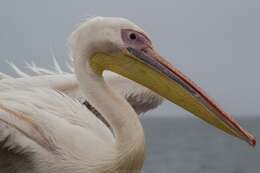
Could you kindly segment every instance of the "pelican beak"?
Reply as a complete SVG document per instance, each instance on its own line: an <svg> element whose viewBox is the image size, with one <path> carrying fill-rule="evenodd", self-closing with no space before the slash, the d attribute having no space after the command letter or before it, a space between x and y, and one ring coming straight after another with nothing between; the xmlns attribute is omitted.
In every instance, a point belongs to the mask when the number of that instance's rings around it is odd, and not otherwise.
<svg viewBox="0 0 260 173"><path fill-rule="evenodd" d="M152 48L148 48L145 52L131 47L129 47L121 52L107 54L103 53L98 53L91 58L91 66L96 72L101 74L105 70L110 70L128 78L152 90L172 102L193 114L194 115L219 129L229 134L245 141L252 146L256 146L256 141L254 137L240 126L229 114L225 112L211 99L207 95L204 91L203 91L195 84L163 58Z"/></svg>

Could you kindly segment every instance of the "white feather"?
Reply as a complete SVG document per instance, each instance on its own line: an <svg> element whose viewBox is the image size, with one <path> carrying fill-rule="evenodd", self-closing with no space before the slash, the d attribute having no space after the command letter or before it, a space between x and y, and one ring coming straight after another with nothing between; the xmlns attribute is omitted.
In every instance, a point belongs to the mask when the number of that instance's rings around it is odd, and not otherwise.
<svg viewBox="0 0 260 173"><path fill-rule="evenodd" d="M21 70L14 64L10 62L8 64L10 65L19 77L29 77L29 75L25 73Z"/></svg>

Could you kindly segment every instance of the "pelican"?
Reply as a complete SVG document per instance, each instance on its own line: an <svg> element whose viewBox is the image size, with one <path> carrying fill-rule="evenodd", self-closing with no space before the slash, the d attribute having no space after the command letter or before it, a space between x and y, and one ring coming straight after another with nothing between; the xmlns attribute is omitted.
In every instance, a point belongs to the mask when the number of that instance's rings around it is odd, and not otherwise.
<svg viewBox="0 0 260 173"><path fill-rule="evenodd" d="M70 38L71 53L76 77L80 90L91 105L104 119L103 122L79 102L60 90L45 86L22 88L11 86L0 92L0 172L7 173L20 173L24 172L31 173L69 173L73 172L78 173L139 172L142 168L145 156L145 143L143 129L136 112L129 104L124 97L115 91L103 78L104 71L109 70L136 82L148 88L162 97L179 106L217 128L254 146L256 142L253 136L246 131L228 114L217 105L197 86L156 52L147 34L138 26L126 19L107 17L95 17L83 23L75 29Z"/></svg>

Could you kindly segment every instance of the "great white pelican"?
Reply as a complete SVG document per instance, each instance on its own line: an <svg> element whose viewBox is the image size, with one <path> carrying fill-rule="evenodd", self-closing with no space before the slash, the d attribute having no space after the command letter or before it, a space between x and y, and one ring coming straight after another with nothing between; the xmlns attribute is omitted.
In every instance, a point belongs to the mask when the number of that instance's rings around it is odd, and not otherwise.
<svg viewBox="0 0 260 173"><path fill-rule="evenodd" d="M80 89L90 105L101 118L97 116L79 102L55 87L43 86L31 87L30 85L26 88L5 85L4 89L0 91L0 172L7 173L73 173L139 172L143 166L145 151L144 132L136 112L120 94L114 91L110 85L103 79L103 71L108 70L123 76L148 88L162 97L172 102L217 128L254 146L256 142L253 136L244 130L229 114L225 112L214 102L196 85L156 52L147 34L139 27L128 20L121 18L95 17L83 23L71 34L70 43L76 78Z"/></svg>

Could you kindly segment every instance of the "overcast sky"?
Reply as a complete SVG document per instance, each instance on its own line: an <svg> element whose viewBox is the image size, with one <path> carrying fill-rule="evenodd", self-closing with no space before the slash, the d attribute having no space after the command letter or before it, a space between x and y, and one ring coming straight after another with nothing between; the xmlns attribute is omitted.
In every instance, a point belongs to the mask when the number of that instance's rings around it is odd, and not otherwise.
<svg viewBox="0 0 260 173"><path fill-rule="evenodd" d="M0 71L10 73L12 73L10 69L5 62L12 61L20 67L24 67L24 62L33 60L37 64L46 67L51 67L52 58L51 57L51 49L59 61L62 65L68 58L68 53L66 45L67 37L76 25L88 17L95 16L118 16L127 18L133 21L145 29L150 35L156 47L161 54L168 59L184 73L197 83L227 111L235 115L254 115L259 116L260 98L260 1L254 0L181 0L177 1L173 0L165 1L137 0L119 1L98 1L76 0L71 1L51 0L38 1L32 0L23 1L19 0L9 0L0 3ZM167 103L151 114L173 114L178 115L187 113L174 105Z"/></svg>

